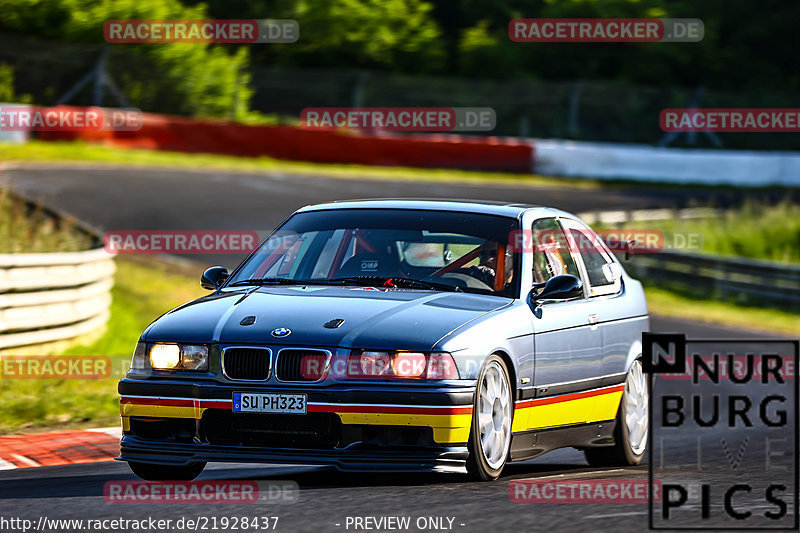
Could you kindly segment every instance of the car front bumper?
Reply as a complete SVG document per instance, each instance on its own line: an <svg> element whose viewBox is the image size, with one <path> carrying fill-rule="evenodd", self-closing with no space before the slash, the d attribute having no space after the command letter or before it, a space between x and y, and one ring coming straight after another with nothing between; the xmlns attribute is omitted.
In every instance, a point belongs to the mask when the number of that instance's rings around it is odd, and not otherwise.
<svg viewBox="0 0 800 533"><path fill-rule="evenodd" d="M414 471L427 470L458 471L465 465L472 412L473 386L405 387L380 384L357 385L257 387L207 381L161 380L124 378L119 385L123 431L119 460L165 464L182 465L194 462L247 462L331 465L345 471L374 470ZM242 391L264 393L307 394L307 415L236 413L231 410L233 393Z"/></svg>

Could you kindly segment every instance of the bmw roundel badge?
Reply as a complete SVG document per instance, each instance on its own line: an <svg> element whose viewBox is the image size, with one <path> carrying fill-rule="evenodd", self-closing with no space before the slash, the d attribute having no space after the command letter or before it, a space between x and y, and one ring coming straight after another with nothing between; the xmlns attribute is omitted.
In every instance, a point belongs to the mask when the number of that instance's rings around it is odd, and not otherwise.
<svg viewBox="0 0 800 533"><path fill-rule="evenodd" d="M282 327L274 329L271 333L273 337L280 338L285 337L291 334L291 330L288 328Z"/></svg>

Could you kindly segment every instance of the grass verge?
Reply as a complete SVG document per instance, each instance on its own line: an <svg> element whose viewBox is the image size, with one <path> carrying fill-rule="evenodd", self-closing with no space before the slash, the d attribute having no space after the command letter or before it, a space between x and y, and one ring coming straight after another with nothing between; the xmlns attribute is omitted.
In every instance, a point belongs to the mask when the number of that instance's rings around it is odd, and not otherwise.
<svg viewBox="0 0 800 533"><path fill-rule="evenodd" d="M741 328L747 330L760 331L796 337L800 331L800 314L789 311L737 304L717 300L689 298L678 293L658 288L649 287L645 289L649 308L651 314L691 321Z"/></svg>

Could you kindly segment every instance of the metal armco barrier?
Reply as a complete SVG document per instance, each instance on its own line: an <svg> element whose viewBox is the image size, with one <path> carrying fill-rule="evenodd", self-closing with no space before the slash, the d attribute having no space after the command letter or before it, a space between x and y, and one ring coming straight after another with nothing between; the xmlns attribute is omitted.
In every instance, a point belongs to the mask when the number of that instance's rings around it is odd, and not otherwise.
<svg viewBox="0 0 800 533"><path fill-rule="evenodd" d="M800 267L776 262L696 253L665 251L649 254L633 254L630 260L624 263L626 270L639 279L653 282L660 287L678 287L700 295L730 299L744 300L770 306L791 306L800 307Z"/></svg>
<svg viewBox="0 0 800 533"><path fill-rule="evenodd" d="M81 252L16 254L0 254L0 350L69 339L88 333L104 325L108 321L115 266L111 255L101 248Z"/></svg>

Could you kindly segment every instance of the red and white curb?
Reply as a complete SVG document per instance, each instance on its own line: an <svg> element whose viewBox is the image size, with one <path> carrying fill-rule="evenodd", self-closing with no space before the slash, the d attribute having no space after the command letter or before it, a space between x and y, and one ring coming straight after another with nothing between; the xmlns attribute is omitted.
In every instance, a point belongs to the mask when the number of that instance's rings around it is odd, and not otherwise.
<svg viewBox="0 0 800 533"><path fill-rule="evenodd" d="M112 460L119 452L119 441L121 437L121 429L117 427L83 430L69 430L53 432L0 436L0 470L10 470L15 469L106 461Z"/></svg>

